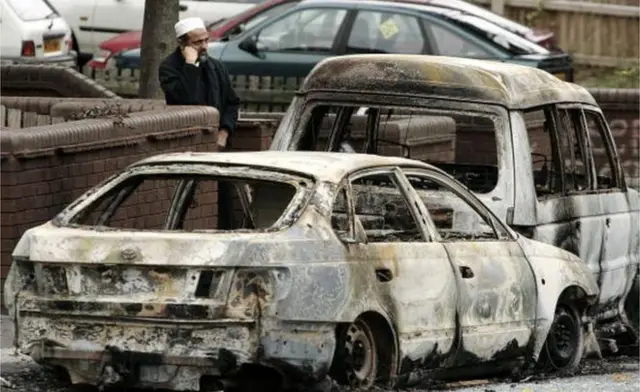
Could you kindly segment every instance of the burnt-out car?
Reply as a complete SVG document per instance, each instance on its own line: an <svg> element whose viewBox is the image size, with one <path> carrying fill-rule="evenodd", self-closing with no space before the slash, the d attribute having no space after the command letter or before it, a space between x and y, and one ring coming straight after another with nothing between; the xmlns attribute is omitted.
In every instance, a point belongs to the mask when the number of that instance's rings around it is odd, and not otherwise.
<svg viewBox="0 0 640 392"><path fill-rule="evenodd" d="M502 220L527 237L559 247L578 255L591 270L599 285L598 335L601 348L614 351L623 346L637 352L640 245L640 199L637 191L627 186L611 132L600 108L586 89L530 67L482 60L417 55L355 55L330 58L317 65L304 82L277 129L271 146L272 150L304 150L353 151L410 158L430 163L446 171L464 184Z"/></svg>
<svg viewBox="0 0 640 392"><path fill-rule="evenodd" d="M590 331L591 310L598 297L597 284L581 259L561 249L522 237L504 224L466 188L442 170L414 160L363 154L267 151L230 153L179 153L160 155L138 162L84 194L51 221L26 231L13 252L13 262L5 287L7 305L16 325L18 346L39 363L64 368L73 382L100 385L117 384L185 390L208 390L219 383L232 390L258 377L286 380L288 387L325 380L328 374L341 383L364 386L376 383L407 384L425 377L452 377L483 368L515 368L527 363L571 370L580 363ZM219 185L237 189L235 228L217 228L215 197Z"/></svg>

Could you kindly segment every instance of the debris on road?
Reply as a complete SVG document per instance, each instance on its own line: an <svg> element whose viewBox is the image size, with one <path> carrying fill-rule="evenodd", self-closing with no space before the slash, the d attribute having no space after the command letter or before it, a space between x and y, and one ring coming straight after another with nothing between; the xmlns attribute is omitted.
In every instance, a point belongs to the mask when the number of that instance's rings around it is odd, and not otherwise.
<svg viewBox="0 0 640 392"><path fill-rule="evenodd" d="M448 388L467 387L476 387L482 385L486 385L490 383L490 380L486 379L478 379L474 380L470 380L458 381L445 384Z"/></svg>
<svg viewBox="0 0 640 392"><path fill-rule="evenodd" d="M632 376L628 373L616 373L612 375L612 378L614 382L625 382L631 380Z"/></svg>

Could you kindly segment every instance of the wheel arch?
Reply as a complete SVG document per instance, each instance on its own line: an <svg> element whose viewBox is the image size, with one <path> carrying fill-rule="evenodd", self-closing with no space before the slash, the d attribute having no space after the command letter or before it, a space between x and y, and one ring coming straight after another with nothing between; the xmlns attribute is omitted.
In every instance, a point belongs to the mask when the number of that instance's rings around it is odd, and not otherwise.
<svg viewBox="0 0 640 392"><path fill-rule="evenodd" d="M389 363L388 367L384 369L383 378L386 382L392 381L395 377L399 368L400 360L399 340L396 331L395 324L385 315L377 311L370 310L359 314L352 322L359 320L363 320L370 325L376 337L391 344L378 345L378 355ZM351 323L339 323L336 327L336 337L338 338L341 334Z"/></svg>
<svg viewBox="0 0 640 392"><path fill-rule="evenodd" d="M576 309L581 317L585 316L597 299L597 295L588 295L586 289L577 283L573 283L565 287L558 296L554 309L558 306L559 303L571 302L576 305Z"/></svg>
<svg viewBox="0 0 640 392"><path fill-rule="evenodd" d="M594 312L597 302L597 294L588 294L588 289L576 282L572 282L565 285L562 289L558 290L558 293L552 303L548 303L545 307L550 311L549 317L539 318L536 323L536 333L535 342L533 346L533 359L537 361L543 348L551 328L555 311L559 304L565 303L574 305L582 323L582 327L585 328L594 321ZM592 333L592 328L588 328L588 332Z"/></svg>
<svg viewBox="0 0 640 392"><path fill-rule="evenodd" d="M542 370L546 370L550 369L561 372L572 371L576 369L585 357L585 353L591 350L589 340L596 337L593 334L593 317L589 317L589 310L593 308L593 304L597 301L597 296L593 295L589 296L584 288L576 284L570 284L563 289L558 296L554 306L554 318L549 325L547 332L542 340L542 348L539 353L536 366ZM559 359L557 357L560 351L566 351L562 343L559 347L556 340L558 337L557 333L552 330L553 324L556 320L558 309L562 309L560 314L563 314L562 318L575 317L575 322L572 322L577 328L574 335L571 335L571 339L577 339L574 353L564 359L561 353ZM552 333L554 337L551 341L554 348L554 354L547 345ZM561 360L561 364L554 363L557 360ZM564 329L567 325L560 322ZM561 336L561 341L567 338ZM597 346L597 341L592 342ZM559 332L563 335L567 332Z"/></svg>

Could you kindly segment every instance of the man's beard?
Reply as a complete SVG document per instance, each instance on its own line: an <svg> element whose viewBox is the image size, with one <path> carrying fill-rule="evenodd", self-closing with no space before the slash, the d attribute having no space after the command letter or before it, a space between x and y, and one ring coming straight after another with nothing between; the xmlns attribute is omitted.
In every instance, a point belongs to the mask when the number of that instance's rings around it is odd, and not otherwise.
<svg viewBox="0 0 640 392"><path fill-rule="evenodd" d="M207 59L208 57L206 52L203 52L199 54L198 61L202 63L207 61Z"/></svg>

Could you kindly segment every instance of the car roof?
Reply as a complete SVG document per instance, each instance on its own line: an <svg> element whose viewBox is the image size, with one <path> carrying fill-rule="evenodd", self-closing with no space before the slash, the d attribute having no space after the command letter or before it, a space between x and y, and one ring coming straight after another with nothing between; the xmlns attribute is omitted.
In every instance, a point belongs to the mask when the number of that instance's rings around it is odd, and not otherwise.
<svg viewBox="0 0 640 392"><path fill-rule="evenodd" d="M348 5L356 7L365 6L374 6L392 9L395 8L400 8L411 9L419 11L427 11L447 16L448 15L454 15L464 13L457 9L449 8L423 3L419 3L414 0L403 1L365 0L301 0L298 7L323 5L330 6L337 5L346 6Z"/></svg>
<svg viewBox="0 0 640 392"><path fill-rule="evenodd" d="M359 7L378 7L392 9L397 8L401 8L448 17L460 15L469 15L478 16L477 14L458 8L425 2L418 0L393 0L389 1L381 0L301 0L298 6L315 6L320 5L335 6L335 5ZM493 20L489 22L496 24Z"/></svg>
<svg viewBox="0 0 640 392"><path fill-rule="evenodd" d="M377 93L435 97L501 105L511 109L525 109L558 102L577 102L597 105L596 101L584 87L560 80L546 71L534 67L496 61L444 56L388 54L360 54L331 57L320 61L308 75L300 88L300 93L307 93L315 91Z"/></svg>
<svg viewBox="0 0 640 392"><path fill-rule="evenodd" d="M400 9L434 17L440 20L450 20L461 22L466 25L463 29L467 30L471 27L480 31L489 36L498 34L506 38L510 44L517 46L531 54L549 54L548 50L536 43L520 35L530 30L509 20L503 21L497 14L493 19L485 14L460 7L455 7L454 4L443 5L439 3L432 3L428 0L303 0L298 4L298 8L308 8L320 6L327 7L333 7L337 6L358 9L366 9L370 8L387 10L391 12L396 12ZM487 40L488 36L483 36L482 40ZM472 8L476 5L466 4Z"/></svg>
<svg viewBox="0 0 640 392"><path fill-rule="evenodd" d="M399 6L414 7L415 9L434 12L443 15L473 15L491 22L505 28L510 31L524 32L530 30L530 28L521 24L491 12L475 4L458 0L392 0L388 1L380 0L301 0L299 4L354 4L377 5L390 7Z"/></svg>
<svg viewBox="0 0 640 392"><path fill-rule="evenodd" d="M440 169L419 161L403 158L369 154L309 151L284 151L267 150L263 151L229 152L185 152L160 154L138 161L129 167L136 167L153 164L168 164L177 163L237 165L242 166L253 166L261 168L294 173L322 181L337 183L341 181L345 175L357 170L375 167L400 165L419 167L443 173Z"/></svg>

